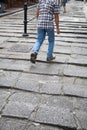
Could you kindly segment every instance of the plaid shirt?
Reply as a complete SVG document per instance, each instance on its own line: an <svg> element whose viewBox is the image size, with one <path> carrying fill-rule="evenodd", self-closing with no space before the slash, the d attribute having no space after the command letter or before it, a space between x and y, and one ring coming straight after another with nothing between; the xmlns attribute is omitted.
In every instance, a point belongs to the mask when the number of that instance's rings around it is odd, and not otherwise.
<svg viewBox="0 0 87 130"><path fill-rule="evenodd" d="M54 14L59 14L59 7L58 0L39 0L39 2L37 6L37 7L39 10L38 24L38 28L46 29L51 28L55 27L54 26L53 17Z"/></svg>

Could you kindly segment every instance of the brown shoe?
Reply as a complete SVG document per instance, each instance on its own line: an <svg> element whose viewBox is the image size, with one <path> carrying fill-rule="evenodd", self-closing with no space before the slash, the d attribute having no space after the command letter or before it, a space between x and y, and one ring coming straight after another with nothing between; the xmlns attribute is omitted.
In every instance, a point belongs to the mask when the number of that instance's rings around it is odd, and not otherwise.
<svg viewBox="0 0 87 130"><path fill-rule="evenodd" d="M36 62L37 55L36 51L35 53L31 53L30 60L33 64L34 63Z"/></svg>
<svg viewBox="0 0 87 130"><path fill-rule="evenodd" d="M48 57L47 60L49 62L55 59L57 57L53 56L52 57Z"/></svg>

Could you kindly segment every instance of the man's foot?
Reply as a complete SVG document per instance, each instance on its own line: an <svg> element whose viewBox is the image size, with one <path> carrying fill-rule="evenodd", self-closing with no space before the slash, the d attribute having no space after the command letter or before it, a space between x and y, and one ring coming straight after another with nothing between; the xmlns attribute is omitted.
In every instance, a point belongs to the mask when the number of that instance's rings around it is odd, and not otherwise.
<svg viewBox="0 0 87 130"><path fill-rule="evenodd" d="M33 64L34 63L36 62L37 54L38 53L31 53L30 60Z"/></svg>
<svg viewBox="0 0 87 130"><path fill-rule="evenodd" d="M63 13L66 13L66 11L63 11Z"/></svg>
<svg viewBox="0 0 87 130"><path fill-rule="evenodd" d="M49 62L55 59L57 57L53 56L52 57L48 57L47 60Z"/></svg>
<svg viewBox="0 0 87 130"><path fill-rule="evenodd" d="M66 9L65 10L64 8L63 13L66 13Z"/></svg>

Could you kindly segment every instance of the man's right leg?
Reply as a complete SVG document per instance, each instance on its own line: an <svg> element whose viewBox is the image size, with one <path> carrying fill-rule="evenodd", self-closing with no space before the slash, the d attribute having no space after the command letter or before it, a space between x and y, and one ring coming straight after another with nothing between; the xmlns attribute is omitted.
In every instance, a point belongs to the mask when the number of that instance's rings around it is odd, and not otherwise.
<svg viewBox="0 0 87 130"><path fill-rule="evenodd" d="M33 63L35 63L37 56L37 55L42 44L45 38L46 33L45 29L38 29L37 32L37 40L32 50L30 61Z"/></svg>

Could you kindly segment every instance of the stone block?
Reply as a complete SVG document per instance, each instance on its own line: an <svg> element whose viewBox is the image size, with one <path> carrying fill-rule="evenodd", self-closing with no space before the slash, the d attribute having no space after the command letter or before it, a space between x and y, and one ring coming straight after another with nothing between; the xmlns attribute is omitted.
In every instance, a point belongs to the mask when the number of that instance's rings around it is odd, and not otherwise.
<svg viewBox="0 0 87 130"><path fill-rule="evenodd" d="M35 121L39 123L41 123L53 125L64 127L70 128L74 128L72 129L76 128L76 125L74 120L73 115L70 111L69 109L66 109L58 107L46 107L48 106L39 108L36 114L36 116Z"/></svg>

